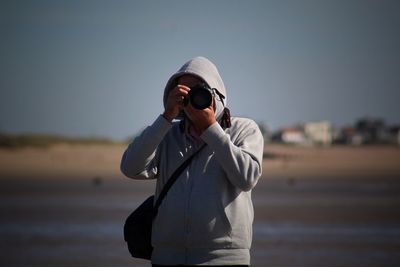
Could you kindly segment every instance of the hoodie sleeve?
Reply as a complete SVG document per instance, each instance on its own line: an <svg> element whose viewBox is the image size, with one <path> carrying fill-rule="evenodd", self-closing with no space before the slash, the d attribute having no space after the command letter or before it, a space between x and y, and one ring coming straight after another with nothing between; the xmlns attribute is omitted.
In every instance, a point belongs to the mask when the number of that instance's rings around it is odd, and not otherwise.
<svg viewBox="0 0 400 267"><path fill-rule="evenodd" d="M122 157L120 168L122 173L129 178L138 179L149 179L156 178L157 174L157 166L158 164L156 154L157 147L161 142L165 135L170 129L172 124L161 115L149 126L137 137L132 142L125 151Z"/></svg>
<svg viewBox="0 0 400 267"><path fill-rule="evenodd" d="M224 131L218 123L215 123L205 130L201 137L212 149L214 152L217 160L224 170L227 175L227 177L234 186L244 191L249 191L255 186L262 173L262 161L264 144L263 141L263 137L258 127L254 121L250 120L246 120L246 122L241 124L236 130L240 132L238 134L235 138L235 143L231 140L230 136L226 133Z"/></svg>

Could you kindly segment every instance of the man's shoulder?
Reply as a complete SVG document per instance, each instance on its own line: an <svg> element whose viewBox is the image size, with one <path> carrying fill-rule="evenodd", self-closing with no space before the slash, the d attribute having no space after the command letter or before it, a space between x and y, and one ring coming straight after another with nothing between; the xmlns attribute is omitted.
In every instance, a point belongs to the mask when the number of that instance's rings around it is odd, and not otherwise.
<svg viewBox="0 0 400 267"><path fill-rule="evenodd" d="M249 118L241 117L231 117L231 127L235 129L236 128L243 128L245 127L258 128L258 127L257 123L253 120Z"/></svg>
<svg viewBox="0 0 400 267"><path fill-rule="evenodd" d="M239 134L239 133L243 134L251 132L253 133L256 132L260 132L260 130L257 123L253 120L249 118L241 117L231 117L231 127L230 127L228 132L226 133L235 134L233 133Z"/></svg>
<svg viewBox="0 0 400 267"><path fill-rule="evenodd" d="M242 139L251 136L252 138L256 138L255 140L260 140L257 138L263 136L256 122L253 120L249 118L239 117L231 117L231 127L227 129L226 128L226 133L230 135L231 140L235 143L240 143L244 140Z"/></svg>

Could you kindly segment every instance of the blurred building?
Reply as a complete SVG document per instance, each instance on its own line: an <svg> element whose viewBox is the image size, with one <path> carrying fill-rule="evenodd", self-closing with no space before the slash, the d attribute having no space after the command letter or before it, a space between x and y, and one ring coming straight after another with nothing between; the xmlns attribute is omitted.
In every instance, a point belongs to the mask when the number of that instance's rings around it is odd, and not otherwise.
<svg viewBox="0 0 400 267"><path fill-rule="evenodd" d="M335 137L333 141L333 143L337 144L356 145L362 145L364 140L362 135L358 133L356 129L354 127L350 126L345 126L347 127L343 127Z"/></svg>
<svg viewBox="0 0 400 267"><path fill-rule="evenodd" d="M354 126L343 127L340 132L338 136L334 139L334 143L343 144L357 145L372 144L400 144L400 126L387 126L383 120L374 118L367 117L359 119L355 122Z"/></svg>
<svg viewBox="0 0 400 267"><path fill-rule="evenodd" d="M395 143L398 145L400 145L400 129L397 130L397 135L394 135L395 138L396 136L398 137L394 139Z"/></svg>
<svg viewBox="0 0 400 267"><path fill-rule="evenodd" d="M335 130L329 121L309 122L303 124L299 126L284 128L274 133L271 137L272 142L301 145L321 145L328 146L332 144L357 145L374 144L395 144L400 145L400 125L386 126L385 121L381 119L367 118L358 119L353 126L348 126Z"/></svg>
<svg viewBox="0 0 400 267"><path fill-rule="evenodd" d="M291 144L301 144L299 145L307 144L309 143L304 133L303 129L299 128L284 128L276 132L272 137L272 141L277 142Z"/></svg>
<svg viewBox="0 0 400 267"><path fill-rule="evenodd" d="M383 119L367 117L357 120L355 124L355 128L358 134L362 136L362 144L374 144L389 143L390 135Z"/></svg>
<svg viewBox="0 0 400 267"><path fill-rule="evenodd" d="M304 124L304 133L309 142L313 144L324 145L330 145L332 144L333 136L332 127L330 122L326 121L322 121L320 122L309 122Z"/></svg>
<svg viewBox="0 0 400 267"><path fill-rule="evenodd" d="M326 121L320 122L311 122L305 123L301 126L284 128L275 133L272 137L272 141L277 142L289 144L304 145L330 145L333 139L332 132L332 128L330 122Z"/></svg>
<svg viewBox="0 0 400 267"><path fill-rule="evenodd" d="M390 143L400 145L400 126L393 126L389 128L389 135Z"/></svg>

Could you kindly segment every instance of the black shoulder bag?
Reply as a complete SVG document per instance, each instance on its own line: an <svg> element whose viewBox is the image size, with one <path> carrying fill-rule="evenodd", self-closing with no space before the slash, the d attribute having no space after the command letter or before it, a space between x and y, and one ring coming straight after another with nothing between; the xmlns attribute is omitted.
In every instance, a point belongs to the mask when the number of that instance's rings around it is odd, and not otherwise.
<svg viewBox="0 0 400 267"><path fill-rule="evenodd" d="M152 254L153 248L151 244L151 240L152 224L154 219L157 215L159 206L169 190L183 171L189 165L191 161L205 146L204 145L194 153L177 168L164 186L155 204L154 203L154 195L149 197L136 209L127 217L124 226L124 238L127 243L128 249L132 256L132 257L150 260Z"/></svg>

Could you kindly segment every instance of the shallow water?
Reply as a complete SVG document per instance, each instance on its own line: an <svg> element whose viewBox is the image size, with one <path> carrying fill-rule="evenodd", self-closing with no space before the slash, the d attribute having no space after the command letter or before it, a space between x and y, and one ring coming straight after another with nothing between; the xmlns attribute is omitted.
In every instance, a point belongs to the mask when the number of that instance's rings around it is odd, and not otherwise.
<svg viewBox="0 0 400 267"><path fill-rule="evenodd" d="M253 192L256 216L255 215L252 255L252 266L397 266L400 259L400 185L396 179L381 178L376 180L357 179L353 180L299 180L294 183L276 179L262 180ZM102 184L96 186L89 180L10 180L4 179L0 180L0 247L1 251L0 266L149 266L148 262L130 258L123 240L122 226L126 216L152 192L153 183L140 182L122 179L105 179Z"/></svg>

